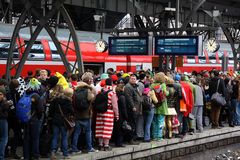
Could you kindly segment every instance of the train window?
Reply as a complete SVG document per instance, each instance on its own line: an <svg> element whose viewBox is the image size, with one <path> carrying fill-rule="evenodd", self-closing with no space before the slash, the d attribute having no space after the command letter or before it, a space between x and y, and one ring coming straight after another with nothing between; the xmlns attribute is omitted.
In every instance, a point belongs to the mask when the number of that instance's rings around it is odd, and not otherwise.
<svg viewBox="0 0 240 160"><path fill-rule="evenodd" d="M215 55L213 56L209 56L209 59L210 63L214 64L218 63L216 61L216 56Z"/></svg>
<svg viewBox="0 0 240 160"><path fill-rule="evenodd" d="M225 54L223 53L225 52L221 51L216 52L218 53L219 59Z"/></svg>
<svg viewBox="0 0 240 160"><path fill-rule="evenodd" d="M195 56L187 56L187 63L194 64L196 63L195 58Z"/></svg>
<svg viewBox="0 0 240 160"><path fill-rule="evenodd" d="M10 39L0 39L0 59L7 59L8 57L8 53L10 46ZM17 45L16 43L15 48L13 52L13 57L14 59L18 59L19 58L19 54L17 50Z"/></svg>
<svg viewBox="0 0 240 160"><path fill-rule="evenodd" d="M37 60L45 60L45 55L43 50L43 46L41 42L39 41L35 41L31 49L27 58L27 60L34 60L32 61ZM25 40L25 42L24 40L25 44L26 44L30 41ZM27 45L25 45L26 48Z"/></svg>
<svg viewBox="0 0 240 160"><path fill-rule="evenodd" d="M199 63L202 64L206 64L206 57L204 56L199 56Z"/></svg>
<svg viewBox="0 0 240 160"><path fill-rule="evenodd" d="M57 51L57 49L55 45L52 41L49 41L49 45L52 55L52 60L55 61L61 61L61 56L60 55Z"/></svg>

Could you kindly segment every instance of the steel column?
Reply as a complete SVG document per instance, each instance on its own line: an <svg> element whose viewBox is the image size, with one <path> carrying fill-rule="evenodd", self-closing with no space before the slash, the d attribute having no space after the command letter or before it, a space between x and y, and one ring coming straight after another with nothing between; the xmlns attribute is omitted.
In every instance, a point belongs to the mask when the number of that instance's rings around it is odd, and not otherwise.
<svg viewBox="0 0 240 160"><path fill-rule="evenodd" d="M83 73L84 71L82 59L78 40L75 29L70 17L67 12L63 5L64 1L65 0L59 0L54 2L52 9L48 12L46 16L44 16L40 15L36 9L32 4L31 0L21 0L23 1L21 2L25 4L25 9L22 13L14 29L13 35L12 36L9 50L9 54L7 62L7 66L6 73L7 79L9 82L11 75L11 71L14 67L15 68L16 72L15 77L19 77L21 73L26 60L27 60L28 55L36 39L42 30L44 28L45 28L52 40L56 47L58 52L60 55L67 72L71 72L75 69L74 66L72 71L70 65L70 64L67 59L65 54L64 53L60 43L57 37L57 29L55 29L56 34L50 27L53 27L48 25L48 21L54 17L58 11L61 13L64 19L68 25L69 31L73 41L75 49L76 54L79 73ZM29 26L30 28L31 37L24 51L24 52L20 58L19 63L15 65L15 63L13 57L13 50L14 52L17 37L19 37L19 33L21 29L27 27L25 26ZM32 14L35 18L35 19L39 20L39 23L34 31L33 32L31 15L30 14ZM28 17L29 23L25 25L25 21ZM59 19L59 14L57 14L57 15ZM29 12L29 16L27 16L27 15ZM57 27L58 23L58 21L56 25ZM13 64L14 66L13 68L12 66ZM23 47L22 45L20 48ZM69 42L68 45L70 45Z"/></svg>

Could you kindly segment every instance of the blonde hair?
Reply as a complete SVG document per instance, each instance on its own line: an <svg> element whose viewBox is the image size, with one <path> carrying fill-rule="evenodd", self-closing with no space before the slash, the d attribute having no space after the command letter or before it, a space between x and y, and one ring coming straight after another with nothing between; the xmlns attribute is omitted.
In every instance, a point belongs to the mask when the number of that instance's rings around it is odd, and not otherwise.
<svg viewBox="0 0 240 160"><path fill-rule="evenodd" d="M165 74L162 72L160 72L154 75L154 82L157 83L165 83L166 81Z"/></svg>
<svg viewBox="0 0 240 160"><path fill-rule="evenodd" d="M40 72L40 76L41 74L45 74L48 75L48 72L45 70L40 70L39 74Z"/></svg>

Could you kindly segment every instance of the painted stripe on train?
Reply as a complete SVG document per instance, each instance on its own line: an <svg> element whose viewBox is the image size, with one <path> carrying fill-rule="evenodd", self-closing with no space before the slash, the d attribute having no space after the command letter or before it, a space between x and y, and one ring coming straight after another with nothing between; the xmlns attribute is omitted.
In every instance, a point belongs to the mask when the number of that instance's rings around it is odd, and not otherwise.
<svg viewBox="0 0 240 160"><path fill-rule="evenodd" d="M221 64L199 64L193 63L195 64L184 64L184 66L188 66L201 67L205 66L218 67L223 65ZM233 64L228 64L228 66L233 66Z"/></svg>
<svg viewBox="0 0 240 160"><path fill-rule="evenodd" d="M25 65L63 65L63 62L57 61L27 61L26 60ZM125 66L127 65L126 61L125 63L119 62L105 62L105 64L108 63L108 64L112 64ZM140 63L133 62L128 63L132 66L136 65L147 64L151 64L153 63L138 62ZM0 60L0 64L5 64L6 66L6 60ZM15 61L15 63L18 63L18 61ZM75 62L69 62L73 64Z"/></svg>

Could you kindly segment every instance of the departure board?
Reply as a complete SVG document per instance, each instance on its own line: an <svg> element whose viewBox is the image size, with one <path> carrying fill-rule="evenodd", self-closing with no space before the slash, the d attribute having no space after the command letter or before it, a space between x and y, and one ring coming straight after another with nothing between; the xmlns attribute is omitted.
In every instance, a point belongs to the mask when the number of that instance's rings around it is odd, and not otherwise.
<svg viewBox="0 0 240 160"><path fill-rule="evenodd" d="M200 50L199 51L199 47L202 47L202 43L203 42L199 43L201 41L199 38L199 36L159 36L155 37L155 55L198 55Z"/></svg>
<svg viewBox="0 0 240 160"><path fill-rule="evenodd" d="M109 37L109 55L148 55L148 37Z"/></svg>

